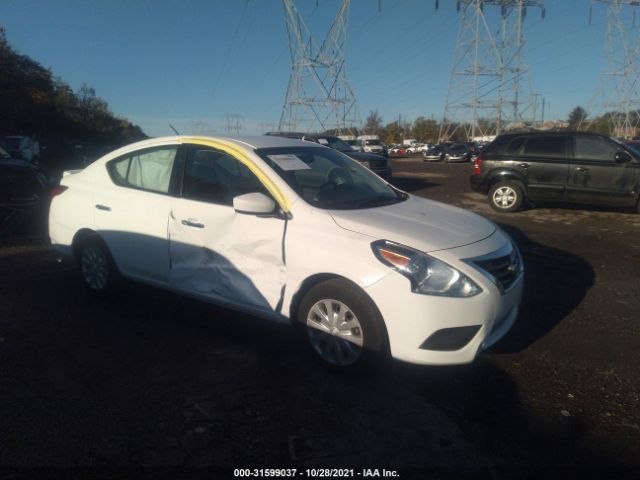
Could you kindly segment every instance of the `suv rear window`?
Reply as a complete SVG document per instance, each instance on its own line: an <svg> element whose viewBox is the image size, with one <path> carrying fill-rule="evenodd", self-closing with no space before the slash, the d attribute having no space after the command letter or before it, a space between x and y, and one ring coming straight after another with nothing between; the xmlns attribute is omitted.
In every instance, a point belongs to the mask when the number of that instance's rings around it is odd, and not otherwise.
<svg viewBox="0 0 640 480"><path fill-rule="evenodd" d="M517 137L511 141L507 147L506 146L505 152L508 154L516 154L520 153L521 150L527 137L521 136L523 137Z"/></svg>

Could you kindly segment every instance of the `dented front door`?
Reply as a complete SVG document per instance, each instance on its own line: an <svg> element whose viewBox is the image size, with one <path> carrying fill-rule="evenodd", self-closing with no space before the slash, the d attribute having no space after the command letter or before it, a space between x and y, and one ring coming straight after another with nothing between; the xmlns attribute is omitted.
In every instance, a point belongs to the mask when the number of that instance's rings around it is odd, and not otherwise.
<svg viewBox="0 0 640 480"><path fill-rule="evenodd" d="M279 312L284 292L286 275L284 260L284 249L285 220L277 217L262 217L236 212L232 205L233 196L251 191L265 191L260 183L246 167L225 153L205 147L194 147L187 156L181 198L174 199L169 218L170 283L174 288L218 300L271 312Z"/></svg>

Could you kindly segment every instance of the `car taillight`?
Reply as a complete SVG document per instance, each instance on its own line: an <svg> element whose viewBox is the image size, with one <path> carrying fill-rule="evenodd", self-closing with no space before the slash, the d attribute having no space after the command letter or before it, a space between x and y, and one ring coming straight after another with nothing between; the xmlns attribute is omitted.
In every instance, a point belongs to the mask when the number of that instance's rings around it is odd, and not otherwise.
<svg viewBox="0 0 640 480"><path fill-rule="evenodd" d="M50 193L50 197L53 198L61 194L68 189L68 186L56 185L51 189Z"/></svg>
<svg viewBox="0 0 640 480"><path fill-rule="evenodd" d="M474 174L478 175L481 174L481 169L482 161L481 157L477 157L474 162Z"/></svg>

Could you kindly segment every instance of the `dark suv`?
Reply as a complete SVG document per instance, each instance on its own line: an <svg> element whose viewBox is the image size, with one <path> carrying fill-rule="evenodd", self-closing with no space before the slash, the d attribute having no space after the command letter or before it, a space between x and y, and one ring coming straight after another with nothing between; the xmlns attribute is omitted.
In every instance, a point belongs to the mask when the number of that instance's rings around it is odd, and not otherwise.
<svg viewBox="0 0 640 480"><path fill-rule="evenodd" d="M512 212L518 210L525 201L556 201L578 203L640 208L638 204L640 181L640 154L618 140L603 135L584 132L537 132L501 135L484 149L474 163L474 173L471 177L471 189L488 195L489 205L498 212Z"/></svg>
<svg viewBox="0 0 640 480"><path fill-rule="evenodd" d="M339 151L343 153L367 167L381 177L388 181L392 175L392 171L387 157L377 154L357 151L343 140L335 136L319 134L308 134L293 132L269 132L264 135L301 139L321 144Z"/></svg>

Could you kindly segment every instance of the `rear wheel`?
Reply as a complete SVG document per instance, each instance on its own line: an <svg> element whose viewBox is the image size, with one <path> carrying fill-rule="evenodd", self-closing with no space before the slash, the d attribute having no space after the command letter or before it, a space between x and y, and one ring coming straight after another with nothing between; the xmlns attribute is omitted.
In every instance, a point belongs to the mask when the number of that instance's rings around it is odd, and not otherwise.
<svg viewBox="0 0 640 480"><path fill-rule="evenodd" d="M298 322L306 334L306 340L311 351L322 364L336 370L349 371L361 369L387 351L386 331L381 316L376 307L368 296L354 285L343 279L333 279L321 283L309 290L302 300L298 313Z"/></svg>
<svg viewBox="0 0 640 480"><path fill-rule="evenodd" d="M503 181L495 184L490 190L488 196L490 206L496 211L506 213L516 212L522 205L524 198L523 188L517 182L509 181Z"/></svg>
<svg viewBox="0 0 640 480"><path fill-rule="evenodd" d="M86 287L93 293L101 293L111 289L117 280L118 275L117 270L110 254L106 246L98 236L92 236L82 241L77 250L77 257L80 275Z"/></svg>

